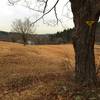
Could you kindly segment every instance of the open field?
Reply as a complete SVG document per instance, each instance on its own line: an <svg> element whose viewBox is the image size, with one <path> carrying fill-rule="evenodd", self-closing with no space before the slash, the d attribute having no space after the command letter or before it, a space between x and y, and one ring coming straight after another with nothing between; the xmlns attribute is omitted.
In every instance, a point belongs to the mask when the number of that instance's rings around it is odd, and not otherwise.
<svg viewBox="0 0 100 100"><path fill-rule="evenodd" d="M72 90L71 87L75 87L70 82L74 75L73 73L74 69L74 52L73 47L71 44L63 45L48 45L32 46L30 45L24 46L20 44L3 42L0 42L0 100L76 100L74 96L73 97L71 93L75 90ZM99 45L95 45L95 50L96 60L97 66L100 66L100 47ZM99 95L95 94L95 96L98 98L100 97L100 90L96 91L98 94ZM85 97L89 98L90 94L89 93L89 97L86 92ZM85 98L81 100L89 100ZM68 91L70 90L71 92L69 93ZM95 99L95 100L99 100L100 99ZM69 94L66 93L68 92ZM66 98L68 99L63 99Z"/></svg>

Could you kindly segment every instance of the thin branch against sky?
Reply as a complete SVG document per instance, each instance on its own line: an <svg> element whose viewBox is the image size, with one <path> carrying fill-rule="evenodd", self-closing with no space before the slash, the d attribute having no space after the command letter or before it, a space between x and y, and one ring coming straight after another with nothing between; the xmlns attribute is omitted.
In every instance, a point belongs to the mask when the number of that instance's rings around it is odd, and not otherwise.
<svg viewBox="0 0 100 100"><path fill-rule="evenodd" d="M54 9L50 11L50 13L46 15L46 13L48 13L50 9L53 9L51 8L56 4L57 0L45 0L46 3L40 2L39 1L45 1L43 0L38 0L38 3L37 1L36 3L37 0L20 0L21 1L20 3L18 2L19 0L16 0L17 2L17 3L15 6L14 3L13 4L14 6L8 6L8 5L7 1L9 0L3 0L1 3L1 4L5 2L5 10L4 8L5 12L7 7L7 10L9 7L9 11L7 12L12 12L12 14L10 15L10 19L8 18L9 15L6 15L7 17L4 17L9 19L4 20L7 21L4 23L11 23L11 21L12 21L16 18L21 18L23 19L25 17L30 17L30 18L33 23L41 17L42 19L42 16L44 16L44 19L45 23L47 23L47 25L46 25L44 24L43 26L43 22L42 21L44 20L38 20L40 21L37 23L38 25L37 24L38 28L38 32L41 33L39 32L44 33L49 33L63 30L63 28L68 28L73 27L73 20L71 19L69 19L73 17L72 16L71 11L68 11L68 13L70 17L70 18L68 18L64 15L66 15L66 6L63 6L67 4L70 9L70 3L66 4L68 3L63 0L63 3L62 0L58 0L59 2L56 7L53 8ZM51 27L53 25L54 22L54 26L57 22L58 24L58 26L52 27ZM49 27L48 29L51 29L47 31L47 29L46 28ZM46 16L43 15L44 13ZM48 25L52 25L50 26L48 26ZM62 12L63 9L63 14ZM14 0L10 0L12 1ZM2 19L1 17L0 19ZM42 27L46 27L44 28ZM62 27L63 26L65 27Z"/></svg>

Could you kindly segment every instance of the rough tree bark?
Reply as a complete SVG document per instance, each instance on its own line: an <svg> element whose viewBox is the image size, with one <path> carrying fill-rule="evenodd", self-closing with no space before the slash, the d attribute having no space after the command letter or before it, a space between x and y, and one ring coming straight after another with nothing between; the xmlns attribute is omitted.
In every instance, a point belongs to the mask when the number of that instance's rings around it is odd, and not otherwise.
<svg viewBox="0 0 100 100"><path fill-rule="evenodd" d="M80 82L89 84L93 83L94 85L96 82L96 69L95 62L94 49L95 35L96 25L98 21L100 13L100 0L70 0L71 4L71 6L73 14L75 26L76 31L74 35L73 36L73 43L75 54L75 61L76 59L75 68L75 78L77 82ZM91 26L91 27L87 24L85 23L88 21L95 21Z"/></svg>

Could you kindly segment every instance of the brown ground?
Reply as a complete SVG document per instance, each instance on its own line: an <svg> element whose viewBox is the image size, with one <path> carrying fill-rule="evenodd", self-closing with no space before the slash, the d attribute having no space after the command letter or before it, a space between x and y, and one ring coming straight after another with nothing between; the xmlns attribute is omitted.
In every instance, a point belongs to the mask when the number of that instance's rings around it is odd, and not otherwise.
<svg viewBox="0 0 100 100"><path fill-rule="evenodd" d="M3 42L0 42L0 87L0 100L79 100L81 99L75 99L76 97L79 98L84 98L82 100L89 100L85 98L90 98L90 90L89 92L89 96L88 93L82 93L86 96L80 96L76 94L73 97L72 87L75 87L70 82L71 79L74 74L72 72L74 68L74 52L73 47L71 44L63 45L51 45L31 46L24 46L20 44ZM100 47L99 45L95 45L95 50L96 60L97 66L100 66ZM98 98L93 100L99 100L98 97L100 97L100 94L95 94L95 97ZM66 98L68 99L63 99Z"/></svg>

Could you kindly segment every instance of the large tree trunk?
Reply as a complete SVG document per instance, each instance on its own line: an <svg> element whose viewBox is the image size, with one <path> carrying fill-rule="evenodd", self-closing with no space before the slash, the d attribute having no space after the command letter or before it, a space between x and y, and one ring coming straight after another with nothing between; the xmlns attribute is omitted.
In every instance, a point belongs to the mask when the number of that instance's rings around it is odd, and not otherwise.
<svg viewBox="0 0 100 100"><path fill-rule="evenodd" d="M94 48L95 36L96 24L99 18L99 16L97 12L94 10L96 9L95 2L96 4L95 0L71 0L71 5L74 18L74 20L76 32L73 37L73 44L75 52L75 61L76 59L75 68L75 77L76 81L89 84L94 83L92 84L96 83L96 70L95 63ZM91 20L89 21L95 21L91 26L86 23L87 21Z"/></svg>
<svg viewBox="0 0 100 100"><path fill-rule="evenodd" d="M77 81L83 82L83 81L87 83L93 82L94 84L96 81L96 71L95 62L94 49L95 33L95 28L96 24L93 25L93 27L89 27L86 23L82 24L84 23L81 24L76 28L78 28L77 32L73 37L73 42L75 53L75 61L76 59L75 67L76 77L75 77ZM80 22L76 23L76 24L80 24L79 23Z"/></svg>

